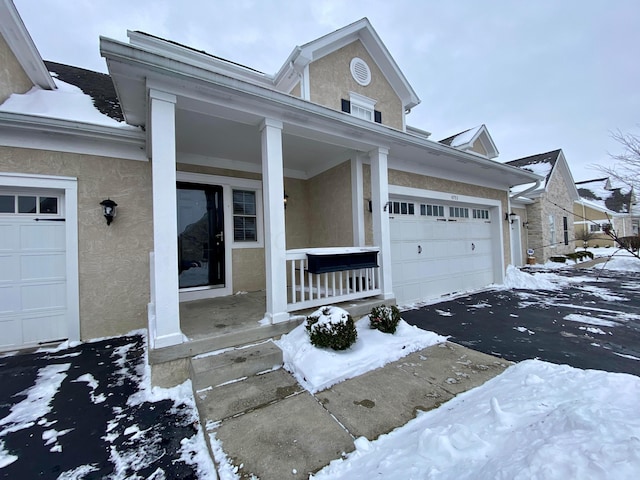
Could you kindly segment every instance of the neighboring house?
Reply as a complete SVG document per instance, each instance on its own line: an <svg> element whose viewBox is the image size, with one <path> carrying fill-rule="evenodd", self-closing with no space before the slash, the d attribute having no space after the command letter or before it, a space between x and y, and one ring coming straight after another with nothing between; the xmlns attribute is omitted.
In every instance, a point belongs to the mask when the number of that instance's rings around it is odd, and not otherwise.
<svg viewBox="0 0 640 480"><path fill-rule="evenodd" d="M576 202L574 208L575 217L576 247L583 247L586 242L590 246L615 246L612 238L604 233L604 227L610 225L617 236L621 237L634 235L638 235L637 218L632 217L635 200L633 189L629 187L613 187L609 178L601 178L575 183L580 198Z"/></svg>
<svg viewBox="0 0 640 480"><path fill-rule="evenodd" d="M492 159L498 157L499 153L485 125L484 124L477 127L469 129L439 141L441 143L455 148L459 150L477 154L485 158Z"/></svg>
<svg viewBox="0 0 640 480"><path fill-rule="evenodd" d="M507 162L507 164L541 175L544 179L539 184L522 186L513 189L513 195L512 206L520 212L525 211L526 219L522 224L526 232L525 254L528 249L535 250L533 255L537 263L544 263L553 256L571 253L574 249L574 203L579 197L570 171L562 150L556 150L549 152L530 156Z"/></svg>
<svg viewBox="0 0 640 480"><path fill-rule="evenodd" d="M185 369L183 359L195 351L181 327L180 303L231 295L244 291L265 290L264 327L250 318L254 329L290 323L290 314L300 309L368 297L408 303L501 282L510 256L510 236L503 217L509 208L509 187L538 181L536 174L490 160L490 154L464 151L428 139L428 132L406 126L406 115L420 100L366 18L295 49L274 76L142 32L129 32L129 43L101 37L99 50L108 63L109 77L50 62L46 68L10 0L0 0L0 56L6 66L0 73L0 126L0 217L1 241L2 349L14 348L67 338L75 340L120 334L136 328L148 328L151 352L167 352L167 367ZM94 99L93 117L82 107L35 112L26 108L36 96L49 100ZM110 226L102 216L100 203L107 198L117 202L117 216Z"/></svg>

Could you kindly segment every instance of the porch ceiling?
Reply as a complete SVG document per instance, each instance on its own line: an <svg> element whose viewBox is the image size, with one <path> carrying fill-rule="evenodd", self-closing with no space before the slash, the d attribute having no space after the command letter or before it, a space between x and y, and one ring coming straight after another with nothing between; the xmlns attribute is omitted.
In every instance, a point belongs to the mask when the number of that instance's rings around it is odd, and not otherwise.
<svg viewBox="0 0 640 480"><path fill-rule="evenodd" d="M206 163L227 168L233 163L241 170L246 169L253 171L261 171L261 135L258 127L263 119L246 115L239 121L203 113L178 108L176 114L176 144L179 161L183 163ZM338 163L350 159L355 150L343 145L338 145L293 134L285 127L282 138L284 168L288 175L300 178L308 178Z"/></svg>

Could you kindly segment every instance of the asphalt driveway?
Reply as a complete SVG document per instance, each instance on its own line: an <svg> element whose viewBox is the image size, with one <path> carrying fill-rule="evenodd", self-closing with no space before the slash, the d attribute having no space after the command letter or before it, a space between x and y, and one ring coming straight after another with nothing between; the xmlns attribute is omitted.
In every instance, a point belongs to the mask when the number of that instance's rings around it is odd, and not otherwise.
<svg viewBox="0 0 640 480"><path fill-rule="evenodd" d="M536 358L558 364L567 364L579 368L628 373L640 376L640 274L636 273L604 270L598 279L598 272L593 270L560 269L551 271L558 276L558 290L488 290L403 312L402 317L409 323L442 335L449 335L451 341L485 353L499 356L512 361ZM543 269L531 269L534 274L545 274Z"/></svg>

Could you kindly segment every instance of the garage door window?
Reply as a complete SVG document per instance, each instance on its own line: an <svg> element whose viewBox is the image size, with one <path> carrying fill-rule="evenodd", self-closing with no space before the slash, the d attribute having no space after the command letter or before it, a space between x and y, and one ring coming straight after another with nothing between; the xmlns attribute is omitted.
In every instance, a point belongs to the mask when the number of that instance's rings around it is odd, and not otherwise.
<svg viewBox="0 0 640 480"><path fill-rule="evenodd" d="M19 214L31 215L36 214L50 214L54 215L58 214L58 198L49 196L21 195L0 195L0 213Z"/></svg>
<svg viewBox="0 0 640 480"><path fill-rule="evenodd" d="M469 210L468 208L456 207L450 207L449 217L454 218L469 218Z"/></svg>
<svg viewBox="0 0 640 480"><path fill-rule="evenodd" d="M481 219L488 220L489 218L489 210L479 209L473 209L473 218L476 219Z"/></svg>
<svg viewBox="0 0 640 480"><path fill-rule="evenodd" d="M415 204L410 202L400 202L396 201L392 203L390 210L390 214L413 215L415 215Z"/></svg>
<svg viewBox="0 0 640 480"><path fill-rule="evenodd" d="M425 216L444 217L444 206L438 205L430 205L420 204L420 215Z"/></svg>

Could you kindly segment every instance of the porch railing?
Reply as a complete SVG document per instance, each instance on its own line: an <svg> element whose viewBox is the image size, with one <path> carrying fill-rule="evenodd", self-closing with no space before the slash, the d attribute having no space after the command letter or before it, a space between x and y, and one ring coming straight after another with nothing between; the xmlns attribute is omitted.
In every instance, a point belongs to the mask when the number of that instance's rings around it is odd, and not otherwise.
<svg viewBox="0 0 640 480"><path fill-rule="evenodd" d="M381 294L379 271L379 267L352 268L347 264L336 267L336 269L322 273L314 273L310 271L308 254L314 255L347 256L352 253L359 254L363 252L374 253L373 257L377 259L379 252L379 247L331 247L333 248L302 249L290 250L286 251L288 287L288 294L287 305L288 311L292 311L375 296Z"/></svg>

